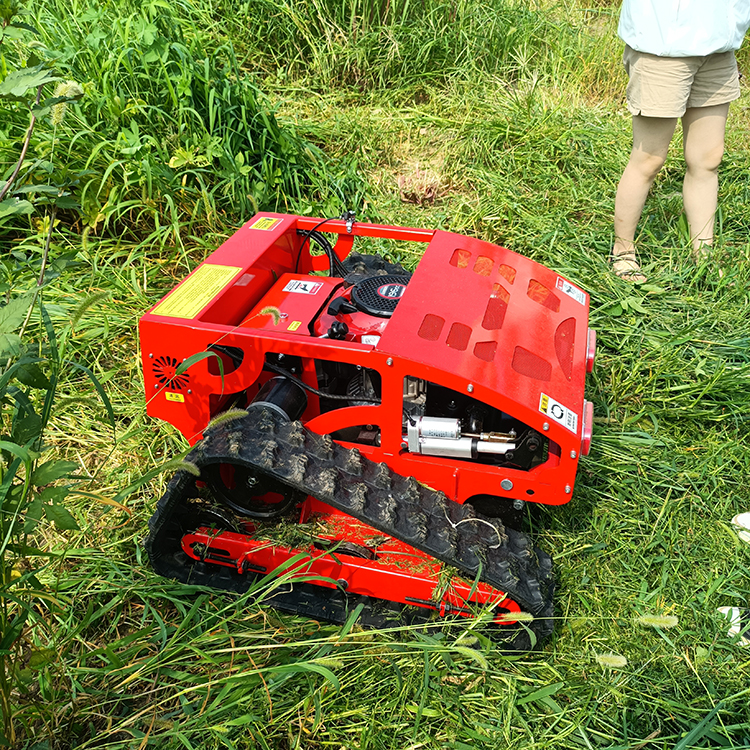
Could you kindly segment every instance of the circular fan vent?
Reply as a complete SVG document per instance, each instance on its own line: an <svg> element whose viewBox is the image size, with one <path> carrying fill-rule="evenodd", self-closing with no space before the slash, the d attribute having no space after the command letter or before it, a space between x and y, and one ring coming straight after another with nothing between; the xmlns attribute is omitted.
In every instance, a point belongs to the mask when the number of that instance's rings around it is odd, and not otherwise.
<svg viewBox="0 0 750 750"><path fill-rule="evenodd" d="M351 300L360 310L369 314L380 317L389 317L393 314L400 299L404 293L410 277L402 275L385 274L367 278L354 285L351 292Z"/></svg>
<svg viewBox="0 0 750 750"><path fill-rule="evenodd" d="M161 385L168 388L176 390L182 390L187 387L189 380L188 373L176 374L176 370L180 363L176 358L169 356L159 356L154 361L152 369L154 376Z"/></svg>

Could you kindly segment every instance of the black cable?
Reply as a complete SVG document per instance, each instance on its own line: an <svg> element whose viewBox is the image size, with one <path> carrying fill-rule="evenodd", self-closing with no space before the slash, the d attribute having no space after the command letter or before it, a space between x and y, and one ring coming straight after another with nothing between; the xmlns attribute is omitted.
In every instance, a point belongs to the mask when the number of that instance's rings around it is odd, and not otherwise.
<svg viewBox="0 0 750 750"><path fill-rule="evenodd" d="M342 395L325 393L307 384L288 371L282 368L267 362L264 364L263 369L269 371L287 378L302 388L321 398L336 400L340 400L372 403L377 404L381 404L381 399L368 398L359 396L353 397L349 395Z"/></svg>
<svg viewBox="0 0 750 750"><path fill-rule="evenodd" d="M324 251L329 261L330 276L339 276L344 277L347 273L345 268L337 256L332 246L326 237L322 234L315 231L310 231L310 239L315 241Z"/></svg>
<svg viewBox="0 0 750 750"><path fill-rule="evenodd" d="M303 235L305 239L301 243L295 266L295 273L298 273L299 264L304 247L305 241L309 241L313 233L316 233L316 230L324 224L330 221L339 220L338 217L330 217L321 221L310 230L297 229L298 234Z"/></svg>

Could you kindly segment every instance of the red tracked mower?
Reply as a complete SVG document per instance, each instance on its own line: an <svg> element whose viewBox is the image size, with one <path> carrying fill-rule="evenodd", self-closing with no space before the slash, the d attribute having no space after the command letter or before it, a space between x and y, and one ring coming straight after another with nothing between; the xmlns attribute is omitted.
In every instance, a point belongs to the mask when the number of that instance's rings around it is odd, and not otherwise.
<svg viewBox="0 0 750 750"><path fill-rule="evenodd" d="M528 502L559 506L571 499L579 457L588 453L594 410L584 398L584 378L594 365L595 335L588 327L588 295L554 272L500 246L451 233L266 213L255 216L141 319L140 331L148 414L173 423L194 446L186 470L176 473L149 523L148 556L156 572L190 583L241 592L263 577L281 569L292 582L272 592L267 601L276 608L342 623L358 604L363 625L380 625L467 616L481 607L516 647L528 647L552 631L553 576L550 557L506 522ZM359 238L383 238L427 245L415 272L353 249ZM273 535L275 523L294 533Z"/></svg>

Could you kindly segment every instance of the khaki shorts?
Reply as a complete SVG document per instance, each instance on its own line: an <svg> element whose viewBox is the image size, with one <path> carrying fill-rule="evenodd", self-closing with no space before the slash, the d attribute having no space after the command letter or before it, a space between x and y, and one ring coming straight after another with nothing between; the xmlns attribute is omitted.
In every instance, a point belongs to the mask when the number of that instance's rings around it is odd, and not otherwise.
<svg viewBox="0 0 750 750"><path fill-rule="evenodd" d="M627 90L627 102L629 111L634 115L641 115L649 117L682 117L687 108L704 107L724 104L739 98L740 92L737 63L732 51L705 56L676 58L658 56L636 51L626 45L622 61L630 78Z"/></svg>

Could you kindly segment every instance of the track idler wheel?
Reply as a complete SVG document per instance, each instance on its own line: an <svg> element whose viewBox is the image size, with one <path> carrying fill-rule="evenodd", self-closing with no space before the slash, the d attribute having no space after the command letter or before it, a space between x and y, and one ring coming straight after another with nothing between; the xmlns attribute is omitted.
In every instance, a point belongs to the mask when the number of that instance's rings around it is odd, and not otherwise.
<svg viewBox="0 0 750 750"><path fill-rule="evenodd" d="M205 466L202 471L202 477L215 497L239 515L258 520L270 520L282 517L292 508L305 499L306 493L294 489L259 471L240 465L226 462Z"/></svg>

